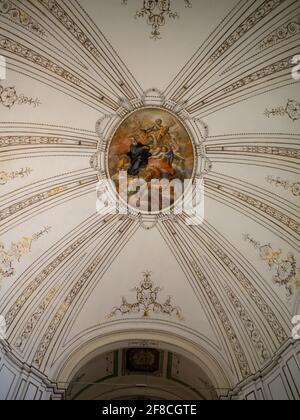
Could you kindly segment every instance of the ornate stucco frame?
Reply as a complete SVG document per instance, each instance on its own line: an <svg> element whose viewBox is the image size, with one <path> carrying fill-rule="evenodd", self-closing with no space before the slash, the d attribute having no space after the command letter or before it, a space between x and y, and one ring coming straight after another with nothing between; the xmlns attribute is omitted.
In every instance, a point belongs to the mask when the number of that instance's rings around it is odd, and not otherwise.
<svg viewBox="0 0 300 420"><path fill-rule="evenodd" d="M110 180L108 169L108 152L111 142L118 127L132 114L143 109L160 109L174 116L181 123L188 133L193 146L194 154L194 168L190 188L195 185L196 181L204 178L210 171L212 167L211 161L207 158L205 144L207 141L209 134L208 126L199 118L194 118L185 110L186 103L178 103L166 99L163 93L156 88L152 88L144 92L141 98L135 99L130 101L125 98L120 99L119 104L120 106L116 113L105 114L97 121L95 129L98 137L97 151L90 160L90 164L93 169L97 171L99 182ZM148 229L156 224L159 219L176 220L176 215L167 209L156 213L143 213L127 205L128 211L127 217L138 219L142 225ZM115 191L110 191L114 195Z"/></svg>

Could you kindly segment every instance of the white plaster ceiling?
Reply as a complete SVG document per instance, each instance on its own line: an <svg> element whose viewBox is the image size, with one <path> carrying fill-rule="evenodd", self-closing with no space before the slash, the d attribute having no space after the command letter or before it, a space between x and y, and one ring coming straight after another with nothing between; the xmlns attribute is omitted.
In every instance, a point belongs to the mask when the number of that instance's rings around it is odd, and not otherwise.
<svg viewBox="0 0 300 420"><path fill-rule="evenodd" d="M57 372L75 348L104 334L121 331L161 331L185 338L194 346L205 349L220 365L232 386L259 370L290 337L291 321L299 302L299 197L288 187L299 181L299 144L300 118L294 121L287 114L266 116L264 111L286 106L288 100L300 101L299 84L292 79L289 68L261 81L255 89L244 87L225 105L226 92L217 101L217 109L212 113L208 105L193 112L207 123L210 133L204 147L212 163L212 171L208 174L204 225L188 228L183 221L161 223L148 233L137 222L115 216L104 221L95 212L97 174L90 164L90 159L95 152L98 140L95 130L96 120L112 109L91 99L88 86L78 87L12 51L3 42L5 36L41 54L49 53L53 61L84 78L96 89L101 85L116 92L110 98L121 96L120 87L108 81L109 74L102 57L97 70L94 58L52 13L51 0L31 1L8 1L9 7L23 10L44 28L47 36L41 36L31 31L17 19L8 19L7 10L0 2L0 53L8 58L8 79L0 83L5 87L15 87L17 93L40 100L42 105L16 104L9 108L0 105L0 140L40 136L68 140L70 145L54 144L0 146L0 172L11 173L27 167L33 171L28 175L9 180L0 187L0 212L10 207L9 213L0 213L0 239L6 250L24 237L29 237L49 226L51 230L32 243L30 248L12 262L14 274L1 278L0 309L8 321L8 342L21 360L34 365L55 381ZM144 19L135 20L133 16L142 1L130 0L123 6L120 0L58 0L59 4L95 42L99 49L107 52L109 64L114 60L112 74L119 70L127 84L135 85L135 92L156 88L164 91L167 97L175 96L180 84L166 89L183 68L186 73L194 66L200 72L202 62L188 62L203 44L206 49L201 61L206 64L214 43L207 49L205 42L218 26L219 32L215 42L216 48L264 1L210 0L192 1L192 8L185 8L182 0L172 0L173 7L180 15L180 20L166 22L161 39L156 41L149 39L150 28ZM197 81L192 95L204 95L224 80L225 84L299 52L299 2L270 0L272 11L211 66L207 77ZM154 284L163 288L160 298L172 297L172 302L181 307L184 320L160 314L145 320L138 314L107 320L106 315L126 297L131 303L136 298L132 288L139 285L146 270L151 271ZM256 46L269 34L293 20L298 23L298 31L261 51ZM285 286L274 283L277 270L292 259L296 271L290 282L292 293L288 298ZM260 246L269 244L274 251L281 251L271 267L260 256ZM98 262L78 289L78 282L96 258ZM265 180L269 176L291 183L277 186ZM255 247L242 237L247 233L260 244ZM237 62L231 73L224 78L221 71ZM28 198L46 193L43 198L24 203ZM81 238L72 251L62 256L63 252ZM24 338L21 348L15 345L22 333ZM81 5L91 17L83 16ZM239 62L247 66L239 71ZM48 293L57 287L50 299ZM74 190L64 186L70 182Z"/></svg>

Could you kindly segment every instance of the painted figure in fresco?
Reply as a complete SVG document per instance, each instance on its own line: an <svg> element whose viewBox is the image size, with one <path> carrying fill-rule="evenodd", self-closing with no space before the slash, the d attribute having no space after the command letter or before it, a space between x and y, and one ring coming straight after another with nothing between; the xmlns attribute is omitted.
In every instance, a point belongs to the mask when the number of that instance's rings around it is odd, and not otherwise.
<svg viewBox="0 0 300 420"><path fill-rule="evenodd" d="M172 165L174 157L174 155L172 151L168 150L168 148L164 146L163 146L160 152L152 157L150 161L150 166L156 167L157 168L163 173L165 173L172 176L175 175L175 171Z"/></svg>
<svg viewBox="0 0 300 420"><path fill-rule="evenodd" d="M135 137L131 137L130 140L132 141L130 149L130 152L127 153L131 161L131 165L129 169L128 170L128 174L131 176L138 176L140 171L145 168L147 167L149 159L152 155L150 152L150 148L149 146L137 141Z"/></svg>
<svg viewBox="0 0 300 420"><path fill-rule="evenodd" d="M152 153L152 156L149 161L149 167L158 169L162 175L166 174L170 176L175 176L176 169L181 170L184 165L185 160L179 153L172 144L169 148L165 146L158 150L154 153Z"/></svg>
<svg viewBox="0 0 300 420"><path fill-rule="evenodd" d="M157 119L154 124L150 127L146 128L140 128L140 129L147 141L147 144L150 145L155 150L160 146L162 141L164 138L169 136L169 131L171 126L164 126L163 123L162 119Z"/></svg>

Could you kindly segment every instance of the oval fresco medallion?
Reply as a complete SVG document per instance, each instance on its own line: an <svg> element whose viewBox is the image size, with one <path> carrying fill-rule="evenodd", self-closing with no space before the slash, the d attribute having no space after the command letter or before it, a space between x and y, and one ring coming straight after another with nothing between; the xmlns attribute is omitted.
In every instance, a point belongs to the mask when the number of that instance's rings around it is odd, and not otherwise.
<svg viewBox="0 0 300 420"><path fill-rule="evenodd" d="M107 161L109 176L115 183L117 191L120 192L120 173L125 174L127 179L127 201L136 208L151 211L151 193L154 186L154 180L158 180L160 185L167 185L166 180L184 183L184 181L192 179L194 167L194 148L189 133L181 121L173 114L163 109L157 108L143 108L132 113L122 121L116 130L111 140L108 150ZM170 190L170 205L174 204L175 200L174 188ZM159 211L166 207L164 199L160 196ZM149 187L142 192L142 185Z"/></svg>

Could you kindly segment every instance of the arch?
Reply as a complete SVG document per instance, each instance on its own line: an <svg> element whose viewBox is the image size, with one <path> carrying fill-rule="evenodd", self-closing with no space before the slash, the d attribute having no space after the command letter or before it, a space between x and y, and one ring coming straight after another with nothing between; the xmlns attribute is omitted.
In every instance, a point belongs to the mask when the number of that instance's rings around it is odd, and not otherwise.
<svg viewBox="0 0 300 420"><path fill-rule="evenodd" d="M218 395L226 393L233 388L234 381L232 375L225 363L214 356L207 350L184 338L174 334L151 330L147 331L132 330L130 331L117 331L93 338L76 347L73 351L62 355L62 361L57 369L54 379L59 386L63 387L70 383L76 372L93 359L108 352L132 346L138 346L145 345L179 354L199 366L210 379Z"/></svg>

